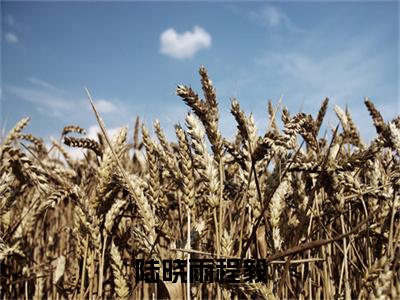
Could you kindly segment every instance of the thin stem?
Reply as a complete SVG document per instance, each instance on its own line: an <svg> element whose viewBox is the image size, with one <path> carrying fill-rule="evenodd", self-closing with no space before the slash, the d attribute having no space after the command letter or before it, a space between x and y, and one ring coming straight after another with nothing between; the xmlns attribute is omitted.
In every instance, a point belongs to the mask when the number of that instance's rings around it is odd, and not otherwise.
<svg viewBox="0 0 400 300"><path fill-rule="evenodd" d="M191 214L189 206L187 204L186 208L187 214L187 228L188 226L187 233L187 250L190 250L191 246L191 223L190 216ZM190 252L187 252L187 299L190 300Z"/></svg>
<svg viewBox="0 0 400 300"><path fill-rule="evenodd" d="M85 278L85 274L87 259L88 245L88 241L89 237L90 236L86 235L85 244L85 251L83 264L81 280L80 296L80 300L83 300L84 298L84 294Z"/></svg>

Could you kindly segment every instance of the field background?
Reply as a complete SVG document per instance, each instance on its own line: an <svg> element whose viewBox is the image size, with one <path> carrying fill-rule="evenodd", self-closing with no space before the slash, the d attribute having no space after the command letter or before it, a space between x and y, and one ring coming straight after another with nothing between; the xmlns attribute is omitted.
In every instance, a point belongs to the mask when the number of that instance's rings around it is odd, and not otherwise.
<svg viewBox="0 0 400 300"><path fill-rule="evenodd" d="M298 298L395 299L400 297L400 204L399 33L399 2L313 2L206 3L130 2L1 2L2 23L0 173L0 298L11 299L100 299L104 298L161 299L265 299ZM227 258L261 258L267 261L267 281L233 284L168 283L146 284L137 280L134 267L136 259Z"/></svg>

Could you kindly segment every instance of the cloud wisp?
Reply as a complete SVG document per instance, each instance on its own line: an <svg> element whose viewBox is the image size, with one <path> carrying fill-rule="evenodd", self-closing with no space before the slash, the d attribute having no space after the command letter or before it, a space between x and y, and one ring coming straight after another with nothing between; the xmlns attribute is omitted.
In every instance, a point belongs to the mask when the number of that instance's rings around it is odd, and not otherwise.
<svg viewBox="0 0 400 300"><path fill-rule="evenodd" d="M261 9L257 11L251 11L246 15L252 21L272 29L273 28L277 29L282 28L287 30L293 33L303 33L304 31L300 28L294 24L287 14L285 14L282 10L275 6L271 5L266 5Z"/></svg>
<svg viewBox="0 0 400 300"><path fill-rule="evenodd" d="M29 77L28 80L31 83L35 85L43 88L52 90L60 92L62 92L62 90L56 87L50 83L44 80L36 78L37 77Z"/></svg>
<svg viewBox="0 0 400 300"><path fill-rule="evenodd" d="M29 77L28 80L33 86L11 85L4 85L4 91L16 97L21 100L29 102L35 105L37 110L43 114L47 115L49 114L56 117L62 116L66 112L71 112L78 107L82 107L91 112L90 106L86 100L80 97L70 97L65 91L44 80L34 77ZM115 100L111 101L101 98L94 101L98 111L103 114L112 114L118 112L122 105L119 101Z"/></svg>
<svg viewBox="0 0 400 300"><path fill-rule="evenodd" d="M101 129L100 129L99 125L95 124L90 126L89 125L87 132L87 137L96 140L98 140L98 134L101 133ZM111 128L107 128L107 133L108 137L112 139L121 129L123 127L113 127Z"/></svg>
<svg viewBox="0 0 400 300"><path fill-rule="evenodd" d="M185 59L192 58L195 54L201 50L206 49L211 47L212 42L212 38L210 34L202 28L198 26L194 26L193 31L188 31L181 33L176 32L176 30L172 28L167 29L161 34L160 38L161 46L160 51L161 53L176 59Z"/></svg>
<svg viewBox="0 0 400 300"><path fill-rule="evenodd" d="M72 109L74 102L64 97L50 92L46 90L21 86L13 85L5 85L4 90L20 99L31 103L35 105L39 111L46 111L46 113L52 112L51 113L56 116L62 115L63 111Z"/></svg>
<svg viewBox="0 0 400 300"><path fill-rule="evenodd" d="M9 32L8 31L5 35L5 41L10 44L17 44L19 42L19 38L18 37L15 33Z"/></svg>
<svg viewBox="0 0 400 300"><path fill-rule="evenodd" d="M266 6L258 15L268 26L273 27L288 23L291 21L290 20L287 15L279 11L276 7L272 6Z"/></svg>
<svg viewBox="0 0 400 300"><path fill-rule="evenodd" d="M321 99L328 96L344 101L361 91L367 92L371 83L378 83L381 79L379 73L374 71L378 69L383 58L378 56L374 57L370 56L368 60L364 59L365 54L360 51L351 51L354 49L349 49L339 53L332 54L321 58L303 52L268 53L261 59L255 61L261 67L265 67L276 70L275 76L280 79L281 86L285 89L290 87L292 93L312 96L314 101L315 96Z"/></svg>
<svg viewBox="0 0 400 300"><path fill-rule="evenodd" d="M99 113L107 114L112 113L117 111L117 107L113 102L103 99L99 99L94 101L95 106Z"/></svg>

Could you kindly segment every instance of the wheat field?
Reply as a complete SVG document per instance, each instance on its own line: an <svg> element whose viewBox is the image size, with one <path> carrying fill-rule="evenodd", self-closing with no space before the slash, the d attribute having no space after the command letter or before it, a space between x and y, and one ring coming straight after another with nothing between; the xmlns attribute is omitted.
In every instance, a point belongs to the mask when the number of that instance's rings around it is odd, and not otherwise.
<svg viewBox="0 0 400 300"><path fill-rule="evenodd" d="M364 142L348 110L334 106L338 125L331 129L322 121L329 108L329 99L324 99L316 117L302 112L292 115L280 102L275 106L269 101L266 113L267 130L259 135L252 115L244 113L237 100L232 99L231 112L237 123L236 136L231 140L222 137L219 127L219 112L216 92L205 68L199 69L203 98L188 86L178 85L176 93L191 110L181 125L175 125L176 140L169 142L159 123L155 121L154 128L146 128L137 117L131 139L125 126L114 137L108 136L107 129L92 103L101 130L97 140L88 138L84 129L76 125L65 126L58 140L53 139L50 147L41 139L29 134L29 118L23 118L0 142L0 299L311 299L400 299L400 117L386 122L371 100L366 99L365 104L377 133L370 143ZM160 277L157 283L147 283L137 278L137 261L153 259L159 261L167 259L186 260L190 258L216 261L220 259L260 259L266 262L266 279L258 282L169 282ZM84 158L74 159L68 152L69 147L83 148ZM282 122L281 129L278 125L278 117Z"/></svg>

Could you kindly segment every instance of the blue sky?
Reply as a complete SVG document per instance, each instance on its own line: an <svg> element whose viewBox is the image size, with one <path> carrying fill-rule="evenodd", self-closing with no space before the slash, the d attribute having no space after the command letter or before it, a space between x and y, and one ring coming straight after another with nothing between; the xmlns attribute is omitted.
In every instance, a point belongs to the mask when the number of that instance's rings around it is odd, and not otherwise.
<svg viewBox="0 0 400 300"><path fill-rule="evenodd" d="M188 84L201 93L198 70L200 65L205 65L216 88L221 110L221 131L230 137L235 131L234 121L229 112L231 97L236 97L247 113L252 112L262 134L267 123L266 103L271 98L275 104L282 95L284 104L293 113L303 110L315 114L325 96L331 97L331 105L348 106L364 137L368 140L375 133L363 101L365 96L371 97L387 121L400 114L399 89L399 2L375 2L186 2L63 2L1 2L1 92L1 127L8 129L24 116L30 116L32 120L28 131L46 138L50 136L58 137L63 127L68 124L78 124L94 132L96 121L84 93L84 85L89 88L109 129L127 124L131 126L137 114L149 125L158 118L170 137L173 133L173 125L178 122L183 123L188 109L175 94L176 84ZM330 112L323 127L336 126L336 120Z"/></svg>

